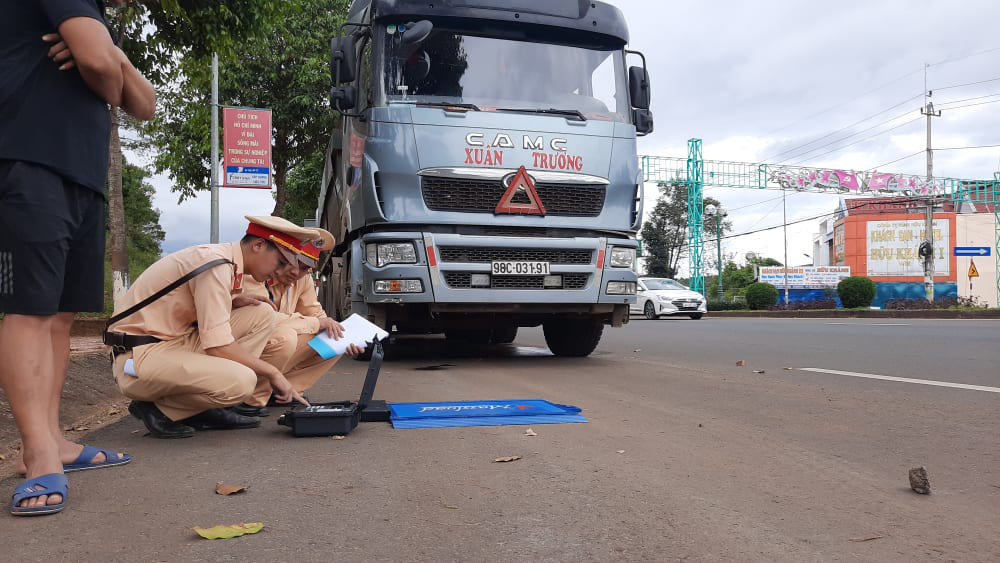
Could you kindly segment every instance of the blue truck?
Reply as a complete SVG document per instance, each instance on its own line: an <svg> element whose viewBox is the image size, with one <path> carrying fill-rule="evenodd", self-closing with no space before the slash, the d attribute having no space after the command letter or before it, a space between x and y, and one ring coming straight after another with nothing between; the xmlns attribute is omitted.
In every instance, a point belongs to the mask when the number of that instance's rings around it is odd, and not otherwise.
<svg viewBox="0 0 1000 563"><path fill-rule="evenodd" d="M636 234L642 218L642 188L635 137L652 132L649 79L642 53L627 50L628 34L623 14L610 4L585 0L355 0L339 37L331 39L331 106L343 116L328 145L316 222L335 235L337 243L320 274L320 302L341 318L355 312L397 334L445 334L448 338L479 343L512 343L519 327L542 326L548 348L558 356L587 356L596 348L605 327L626 324L636 290ZM641 65L625 67L628 56Z"/></svg>

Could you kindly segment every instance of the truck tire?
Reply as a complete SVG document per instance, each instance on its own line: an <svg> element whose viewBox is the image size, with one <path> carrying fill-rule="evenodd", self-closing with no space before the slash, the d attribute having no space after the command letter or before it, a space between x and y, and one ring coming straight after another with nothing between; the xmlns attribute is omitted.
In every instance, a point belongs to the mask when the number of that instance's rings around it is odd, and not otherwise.
<svg viewBox="0 0 1000 563"><path fill-rule="evenodd" d="M586 320L554 320L543 323L543 331L546 343L552 353L557 356L572 357L584 357L589 355L594 351L602 336L604 325L600 321Z"/></svg>
<svg viewBox="0 0 1000 563"><path fill-rule="evenodd" d="M503 325L505 326L495 327L492 333L491 342L498 344L508 344L514 341L518 331L518 327L515 325Z"/></svg>

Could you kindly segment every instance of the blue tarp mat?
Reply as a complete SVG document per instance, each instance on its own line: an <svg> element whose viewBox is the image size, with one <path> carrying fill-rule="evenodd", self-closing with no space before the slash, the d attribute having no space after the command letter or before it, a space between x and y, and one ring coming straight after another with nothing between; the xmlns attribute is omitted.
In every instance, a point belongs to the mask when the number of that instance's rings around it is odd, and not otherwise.
<svg viewBox="0 0 1000 563"><path fill-rule="evenodd" d="M415 403L388 403L394 428L419 428L510 425L549 424L588 422L580 413L581 409L575 406L555 404L541 399L523 399L524 400L488 401L427 402Z"/></svg>

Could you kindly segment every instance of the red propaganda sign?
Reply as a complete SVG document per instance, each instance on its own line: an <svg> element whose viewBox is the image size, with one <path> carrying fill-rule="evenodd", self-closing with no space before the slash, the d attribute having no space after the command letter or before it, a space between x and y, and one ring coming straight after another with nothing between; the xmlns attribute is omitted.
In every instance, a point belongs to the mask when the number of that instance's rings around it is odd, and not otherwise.
<svg viewBox="0 0 1000 563"><path fill-rule="evenodd" d="M223 165L224 175L222 186L227 187L235 187L271 189L271 111L264 109L253 109L226 107L223 111L224 135Z"/></svg>

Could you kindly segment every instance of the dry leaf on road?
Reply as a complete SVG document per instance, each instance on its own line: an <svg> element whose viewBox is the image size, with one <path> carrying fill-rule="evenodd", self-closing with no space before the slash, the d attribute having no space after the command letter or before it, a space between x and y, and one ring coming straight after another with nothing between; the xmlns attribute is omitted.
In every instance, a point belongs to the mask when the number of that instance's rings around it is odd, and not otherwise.
<svg viewBox="0 0 1000 563"><path fill-rule="evenodd" d="M345 436L343 435L336 435L332 436L333 441L334 440L341 440L345 439Z"/></svg>
<svg viewBox="0 0 1000 563"><path fill-rule="evenodd" d="M793 370L793 368L791 367L783 367L783 369L789 371Z"/></svg>
<svg viewBox="0 0 1000 563"><path fill-rule="evenodd" d="M615 453L621 454L625 453L625 450L617 450L617 452Z"/></svg>
<svg viewBox="0 0 1000 563"><path fill-rule="evenodd" d="M262 530L265 525L262 523L259 522L255 523L247 523L228 525L220 525L209 528L204 528L194 527L193 530L200 536L206 539L228 539L249 534L254 534Z"/></svg>
<svg viewBox="0 0 1000 563"><path fill-rule="evenodd" d="M738 360L736 363L736 366L744 366L745 364L746 363L742 360Z"/></svg>
<svg viewBox="0 0 1000 563"><path fill-rule="evenodd" d="M525 431L525 435L528 436L537 436L537 433L530 428L527 428Z"/></svg>
<svg viewBox="0 0 1000 563"><path fill-rule="evenodd" d="M444 508L451 509L457 509L460 508L456 505L446 503L442 503Z"/></svg>
<svg viewBox="0 0 1000 563"><path fill-rule="evenodd" d="M521 459L521 456L504 456L506 457L501 457L495 458L494 462L499 462L499 463L516 461L517 460Z"/></svg>
<svg viewBox="0 0 1000 563"><path fill-rule="evenodd" d="M0 454L0 460L5 460L5 456L4 454Z"/></svg>
<svg viewBox="0 0 1000 563"><path fill-rule="evenodd" d="M217 482L215 492L220 495L227 496L234 494L245 492L248 488L247 487L234 485L222 482Z"/></svg>
<svg viewBox="0 0 1000 563"><path fill-rule="evenodd" d="M753 372L758 374L762 374L766 373L765 370L753 370Z"/></svg>
<svg viewBox="0 0 1000 563"><path fill-rule="evenodd" d="M877 536L873 536L862 538L849 538L849 541L854 542L865 542L884 538L884 536L880 535L875 535Z"/></svg>

